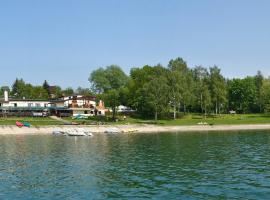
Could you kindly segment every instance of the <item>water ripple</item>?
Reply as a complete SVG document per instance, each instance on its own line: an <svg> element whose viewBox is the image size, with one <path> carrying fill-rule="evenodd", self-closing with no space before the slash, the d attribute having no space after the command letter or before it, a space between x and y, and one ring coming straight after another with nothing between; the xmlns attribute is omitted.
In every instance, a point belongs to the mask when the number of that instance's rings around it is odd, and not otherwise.
<svg viewBox="0 0 270 200"><path fill-rule="evenodd" d="M45 136L0 136L0 199L267 199L270 195L270 137L269 132L258 132L206 133L197 134L187 133L138 134L128 135L96 135L92 138L76 138Z"/></svg>

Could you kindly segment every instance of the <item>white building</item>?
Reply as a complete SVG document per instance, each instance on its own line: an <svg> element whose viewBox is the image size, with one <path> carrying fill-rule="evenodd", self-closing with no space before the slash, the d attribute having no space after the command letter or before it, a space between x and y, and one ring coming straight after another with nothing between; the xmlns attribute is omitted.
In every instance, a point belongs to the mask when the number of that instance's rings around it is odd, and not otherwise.
<svg viewBox="0 0 270 200"><path fill-rule="evenodd" d="M19 113L23 112L34 115L35 112L37 116L46 111L50 111L50 114L60 116L69 116L71 115L75 117L79 115L86 117L98 115L104 116L106 110L102 101L97 107L95 100L95 97L89 97L80 95L63 97L58 99L50 100L43 100L21 99L9 99L7 90L4 93L4 98L1 100L0 98L0 112L5 113Z"/></svg>
<svg viewBox="0 0 270 200"><path fill-rule="evenodd" d="M5 90L4 95L4 99L2 100L0 100L0 107L14 107L12 108L21 107L28 107L45 108L50 107L50 101L46 100L39 100L21 99L9 99L7 90L6 92Z"/></svg>

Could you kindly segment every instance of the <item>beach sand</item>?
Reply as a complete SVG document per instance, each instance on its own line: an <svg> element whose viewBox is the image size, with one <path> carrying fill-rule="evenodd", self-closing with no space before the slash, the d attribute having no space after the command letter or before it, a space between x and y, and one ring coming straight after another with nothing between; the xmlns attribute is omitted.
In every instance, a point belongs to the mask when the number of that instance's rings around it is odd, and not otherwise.
<svg viewBox="0 0 270 200"><path fill-rule="evenodd" d="M4 125L0 126L0 135L12 135L10 134L19 135L37 135L52 134L53 130L62 130L70 128L78 128L78 127L87 129L93 133L104 133L107 128L115 127L124 132L133 131L139 133L145 133L168 132L193 132L216 131L222 131L245 130L270 130L270 124L242 125L212 125L214 126L206 125L182 126L161 126L157 125L135 124L130 125L103 125L99 126L95 125L87 126L61 126L57 125L53 126L34 126L29 128L25 127L20 128L16 126L9 125L5 126Z"/></svg>

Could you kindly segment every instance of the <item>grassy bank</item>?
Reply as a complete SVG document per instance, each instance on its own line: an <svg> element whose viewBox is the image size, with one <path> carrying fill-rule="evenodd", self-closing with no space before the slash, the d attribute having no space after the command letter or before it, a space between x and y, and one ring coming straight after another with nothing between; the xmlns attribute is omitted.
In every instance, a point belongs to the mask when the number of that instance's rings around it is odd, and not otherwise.
<svg viewBox="0 0 270 200"><path fill-rule="evenodd" d="M0 118L0 125L15 125L16 121L24 122L28 122L32 125L37 126L54 125L59 125L63 124L63 123L52 119L48 117L41 118L25 117L12 117L10 118Z"/></svg>
<svg viewBox="0 0 270 200"><path fill-rule="evenodd" d="M209 116L206 118L196 114L188 114L190 115L185 115L180 118L175 120L171 119L154 121L155 120L148 120L137 118L131 117L127 117L124 121L123 117L119 116L118 117L119 120L116 122L112 122L109 117L103 118L79 119L63 118L68 121L73 122L80 124L90 125L103 124L115 125L128 124L153 124L174 126L181 125L196 125L201 122L205 122L211 125L230 125L253 124L270 124L270 114L249 114L225 115ZM35 118L27 117L25 118L0 118L0 125L15 125L15 121L25 121L29 122L33 125L40 125L38 126L47 125L60 125L64 123L47 117L43 118Z"/></svg>
<svg viewBox="0 0 270 200"><path fill-rule="evenodd" d="M200 115L196 114L190 114L182 116L182 117L175 120L174 119L158 120L159 121L140 119L141 118L127 117L124 121L123 117L119 116L118 117L118 121L116 122L111 122L110 120L106 119L98 119L102 121L107 124L148 124L169 125L173 126L178 125L196 125L201 122L206 122L207 124L216 125L229 125L252 124L270 124L270 115L268 114L243 114L231 115L227 114L223 115L217 115L209 116L205 118ZM88 124L94 124L98 122L99 121L95 118L89 119L78 119L80 120L72 119L70 118L69 120L74 122Z"/></svg>

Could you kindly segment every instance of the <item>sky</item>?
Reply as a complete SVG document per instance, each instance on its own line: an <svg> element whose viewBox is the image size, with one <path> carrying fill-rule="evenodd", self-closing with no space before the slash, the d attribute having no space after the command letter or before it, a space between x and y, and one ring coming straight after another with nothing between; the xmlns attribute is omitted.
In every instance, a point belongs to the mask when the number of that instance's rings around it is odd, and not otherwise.
<svg viewBox="0 0 270 200"><path fill-rule="evenodd" d="M0 0L0 85L11 85L16 78L23 78L26 82L41 85L45 79L52 85L59 85L63 87L89 87L88 78L92 70L114 64L121 66L127 74L132 67L141 67L147 64L154 65L159 63L166 66L169 60L180 56L187 61L189 67L200 65L207 67L215 65L221 68L223 74L226 78L243 77L256 74L259 69L266 76L270 76L270 1L266 0L120 0L11 0Z"/></svg>

